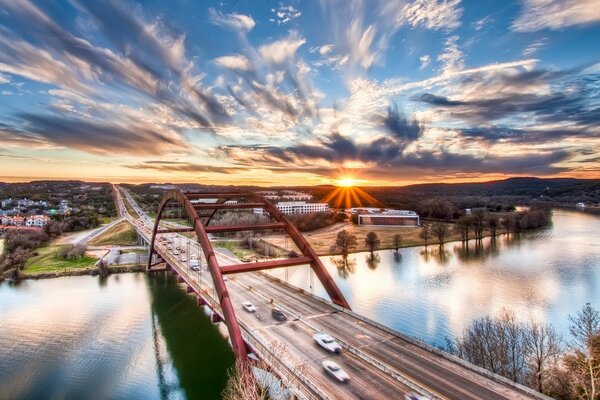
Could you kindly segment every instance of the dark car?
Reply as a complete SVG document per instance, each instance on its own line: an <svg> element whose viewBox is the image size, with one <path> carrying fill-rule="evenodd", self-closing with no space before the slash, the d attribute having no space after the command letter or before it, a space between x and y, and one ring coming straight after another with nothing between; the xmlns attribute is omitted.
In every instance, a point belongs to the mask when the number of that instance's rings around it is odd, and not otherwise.
<svg viewBox="0 0 600 400"><path fill-rule="evenodd" d="M280 309L276 307L275 306L272 310L272 316L278 321L282 322L287 320L287 317L285 313Z"/></svg>

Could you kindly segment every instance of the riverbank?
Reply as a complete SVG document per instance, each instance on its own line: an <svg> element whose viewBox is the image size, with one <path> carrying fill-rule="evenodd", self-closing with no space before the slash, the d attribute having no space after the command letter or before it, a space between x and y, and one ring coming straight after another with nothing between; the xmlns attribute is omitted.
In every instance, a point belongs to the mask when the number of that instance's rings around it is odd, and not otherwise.
<svg viewBox="0 0 600 400"><path fill-rule="evenodd" d="M357 240L357 246L349 253L358 253L368 251L365 241L367 234L372 231L376 233L380 241L380 244L377 250L386 250L395 249L394 238L396 234L401 234L401 243L399 248L408 248L425 246L425 241L419 237L421 229L417 227L404 228L392 227L383 227L348 225L344 225L335 230L331 230L324 232L303 234L309 243L319 256L330 256L339 255L340 253L331 251L331 246L335 243L338 232L345 229L351 234L355 235ZM269 236L261 239L277 247L284 248L289 245L290 241L283 236ZM454 224L450 223L446 223L451 234L442 243L460 242L462 240L461 235L452 231ZM433 237L427 243L428 246L440 245L437 238ZM483 233L483 238L492 237L490 229L485 229ZM495 236L505 235L507 232L497 230ZM476 239L471 237L469 241L473 241Z"/></svg>
<svg viewBox="0 0 600 400"><path fill-rule="evenodd" d="M36 280L41 279L48 279L61 277L90 275L95 276L100 274L99 268L84 268L86 269L67 270L51 272L37 273L27 273L27 271L23 271L20 280L34 279ZM145 265L123 265L121 266L109 267L109 274L118 273L143 272L147 269Z"/></svg>

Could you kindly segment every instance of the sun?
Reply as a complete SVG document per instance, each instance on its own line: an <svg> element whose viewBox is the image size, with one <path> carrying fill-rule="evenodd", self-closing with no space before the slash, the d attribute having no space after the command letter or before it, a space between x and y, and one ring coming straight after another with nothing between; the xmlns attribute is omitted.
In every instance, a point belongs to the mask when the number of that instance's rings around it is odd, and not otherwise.
<svg viewBox="0 0 600 400"><path fill-rule="evenodd" d="M354 178L348 177L343 177L336 180L336 186L345 187L351 187L355 186L357 182Z"/></svg>

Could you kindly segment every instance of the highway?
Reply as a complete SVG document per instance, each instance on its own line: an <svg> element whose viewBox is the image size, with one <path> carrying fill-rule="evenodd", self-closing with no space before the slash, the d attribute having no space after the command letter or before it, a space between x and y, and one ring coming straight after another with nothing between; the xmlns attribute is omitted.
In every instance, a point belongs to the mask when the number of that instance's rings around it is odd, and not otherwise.
<svg viewBox="0 0 600 400"><path fill-rule="evenodd" d="M339 399L402 399L405 394L416 391L430 398L449 399L516 399L547 398L532 391L490 379L462 365L448 357L443 357L374 323L349 313L343 312L337 307L284 284L272 277L259 272L230 275L226 283L234 305L239 324L245 334L256 339L279 352L277 356L302 373L303 378L296 383L308 397ZM166 244L157 241L156 249L169 264L175 268L188 284L206 290L206 294L214 296L209 272L204 268L200 271L192 271L187 263L167 249ZM335 338L344 348L341 354L332 355L317 345L312 338L312 334L325 331ZM326 359L335 360L350 376L350 382L345 384L336 382L324 373L321 362ZM180 234L168 234L174 238L173 249L176 245L187 250L186 255L197 254L203 259L198 243ZM127 215L143 236L149 240L151 231L148 217L139 222ZM284 310L288 316L287 322L277 322L271 315L271 308L275 305ZM220 266L241 263L229 255L217 252ZM249 313L240 306L243 301L251 301L258 309L256 313ZM139 214L145 216L135 202L125 191L129 201Z"/></svg>

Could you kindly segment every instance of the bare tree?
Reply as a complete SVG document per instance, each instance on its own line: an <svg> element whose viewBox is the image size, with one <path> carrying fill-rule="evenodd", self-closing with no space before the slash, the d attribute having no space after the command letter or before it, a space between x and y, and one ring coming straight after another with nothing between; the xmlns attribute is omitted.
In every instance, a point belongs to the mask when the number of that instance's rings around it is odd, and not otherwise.
<svg viewBox="0 0 600 400"><path fill-rule="evenodd" d="M483 237L483 232L485 227L486 215L486 211L482 210L477 210L472 214L472 218L475 234L475 236L477 240L481 240Z"/></svg>
<svg viewBox="0 0 600 400"><path fill-rule="evenodd" d="M573 341L569 344L570 352L563 359L570 373L573 390L582 398L592 400L598 399L598 387L600 384L600 312L587 303L575 316L568 316L571 323L570 331Z"/></svg>
<svg viewBox="0 0 600 400"><path fill-rule="evenodd" d="M421 238L425 243L425 247L429 246L428 245L429 240L432 238L432 234L431 229L429 225L423 225L419 234L419 238Z"/></svg>
<svg viewBox="0 0 600 400"><path fill-rule="evenodd" d="M555 368L561 353L561 339L552 326L547 324L543 324L531 319L525 330L524 344L528 358L528 375L526 379L529 386L534 388L541 393L544 393L546 379Z"/></svg>
<svg viewBox="0 0 600 400"><path fill-rule="evenodd" d="M262 391L256 384L252 370L252 367L248 364L242 364L238 362L228 373L229 377L225 388L222 394L222 398L225 400L267 400L268 396L266 392Z"/></svg>
<svg viewBox="0 0 600 400"><path fill-rule="evenodd" d="M469 240L469 231L471 227L472 223L472 218L468 215L462 215L456 222L453 228L454 232L460 234L462 241L465 242Z"/></svg>
<svg viewBox="0 0 600 400"><path fill-rule="evenodd" d="M373 252L380 246L380 240L377 234L373 231L369 231L365 238L365 244L370 252L371 253L371 257L373 256Z"/></svg>
<svg viewBox="0 0 600 400"><path fill-rule="evenodd" d="M438 242L441 246L450 235L450 231L448 227L449 226L444 223L438 222L439 223L434 223L431 228L431 231L434 236L438 238Z"/></svg>
<svg viewBox="0 0 600 400"><path fill-rule="evenodd" d="M516 382L521 382L525 363L524 329L522 325L517 322L513 312L504 309L494 318L486 316L472 322L462 338L456 339L451 349L460 357L482 367Z"/></svg>
<svg viewBox="0 0 600 400"><path fill-rule="evenodd" d="M352 234L345 230L341 230L343 231L338 232L335 244L331 247L332 251L339 251L344 257L348 256L350 250L356 248L357 244L356 236Z"/></svg>
<svg viewBox="0 0 600 400"><path fill-rule="evenodd" d="M492 213L489 213L487 219L487 225L488 225L490 229L490 233L492 237L492 240L496 235L496 231L499 225L499 219L497 215Z"/></svg>

